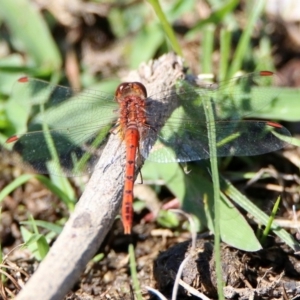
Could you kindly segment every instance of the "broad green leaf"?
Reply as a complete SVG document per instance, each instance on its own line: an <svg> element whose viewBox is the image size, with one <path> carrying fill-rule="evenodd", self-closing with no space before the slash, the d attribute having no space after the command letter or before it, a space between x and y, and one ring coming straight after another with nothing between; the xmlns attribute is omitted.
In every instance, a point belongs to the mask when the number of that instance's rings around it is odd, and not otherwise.
<svg viewBox="0 0 300 300"><path fill-rule="evenodd" d="M179 165L175 163L166 164L162 164L154 163L147 160L144 165L142 170L143 178L146 180L160 180L162 179L164 183L177 198L182 201L186 192L185 189L184 175Z"/></svg>
<svg viewBox="0 0 300 300"><path fill-rule="evenodd" d="M220 225L221 235L222 241L232 246L241 250L248 251L252 252L260 250L262 248L253 230L246 220L243 216L236 208L227 198L223 193L220 203L221 214Z"/></svg>
<svg viewBox="0 0 300 300"><path fill-rule="evenodd" d="M139 32L132 44L130 51L131 55L130 56L130 68L137 68L141 62L148 61L156 52L158 48L164 41L164 36L158 24L154 24L154 25L143 27Z"/></svg>
<svg viewBox="0 0 300 300"><path fill-rule="evenodd" d="M45 257L48 252L49 248L49 245L43 235L37 233L33 233L28 230L23 226L22 225L20 229L24 241L26 246L32 253L36 258L37 260L41 260Z"/></svg>
<svg viewBox="0 0 300 300"><path fill-rule="evenodd" d="M265 95L264 108L259 110L253 110L253 113L251 113L251 116L264 119L272 119L286 121L292 121L292 122L300 120L300 89L290 88L264 87L258 87L253 90L253 95L249 102L254 104L256 99L261 98L261 96ZM273 98L268 96L273 94Z"/></svg>
<svg viewBox="0 0 300 300"><path fill-rule="evenodd" d="M0 15L8 27L14 37L18 39L18 42L22 44L23 49L29 53L35 62L36 66L38 66L41 72L48 74L51 72L60 70L62 62L58 49L44 20L38 11L34 8L33 3L27 0L2 0L0 3Z"/></svg>
<svg viewBox="0 0 300 300"><path fill-rule="evenodd" d="M0 93L7 95L11 94L13 85L16 80L24 74L24 72L28 71L28 68L24 68L22 65L24 60L21 56L17 54L13 54L6 57L1 58L0 63Z"/></svg>

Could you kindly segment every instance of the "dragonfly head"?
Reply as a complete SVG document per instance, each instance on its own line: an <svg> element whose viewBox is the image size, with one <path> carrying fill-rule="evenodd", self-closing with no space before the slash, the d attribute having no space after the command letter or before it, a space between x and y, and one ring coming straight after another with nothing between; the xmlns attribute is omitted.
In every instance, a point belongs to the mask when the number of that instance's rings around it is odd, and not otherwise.
<svg viewBox="0 0 300 300"><path fill-rule="evenodd" d="M124 97L129 96L137 96L143 99L146 99L147 97L147 92L145 87L142 83L138 82L124 82L119 85L116 90L115 96L118 101L121 101Z"/></svg>

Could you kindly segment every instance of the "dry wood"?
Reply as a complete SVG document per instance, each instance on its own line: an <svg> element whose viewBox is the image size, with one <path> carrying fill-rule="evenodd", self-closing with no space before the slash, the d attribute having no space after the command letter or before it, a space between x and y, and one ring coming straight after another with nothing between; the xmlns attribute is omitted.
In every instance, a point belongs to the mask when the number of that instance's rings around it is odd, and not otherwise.
<svg viewBox="0 0 300 300"><path fill-rule="evenodd" d="M96 252L112 225L119 211L121 203L124 180L125 160L125 149L124 145L120 146L120 141L118 136L112 134L90 179L82 196L79 201L73 214L71 215L62 232L37 270L17 297L16 299L62 299L78 280L86 265ZM177 80L184 78L184 68L182 60L174 54L169 53L150 63L141 65L139 69L133 72L127 76L126 81L139 81L143 83L148 90L148 95L154 95L162 91L166 91L163 100L172 103L174 96L171 89ZM142 164L141 159L138 163Z"/></svg>

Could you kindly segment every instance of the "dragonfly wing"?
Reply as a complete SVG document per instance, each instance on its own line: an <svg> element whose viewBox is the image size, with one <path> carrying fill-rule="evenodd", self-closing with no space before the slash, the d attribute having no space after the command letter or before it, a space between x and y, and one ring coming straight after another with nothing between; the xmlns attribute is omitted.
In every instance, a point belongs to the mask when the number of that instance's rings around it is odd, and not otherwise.
<svg viewBox="0 0 300 300"><path fill-rule="evenodd" d="M98 128L96 134L91 135L90 128L79 127L67 129L38 131L34 132L29 132L23 135L16 136L17 139L14 143L13 150L19 153L23 160L17 162L33 168L37 173L46 174L50 173L55 175L74 176L80 175L84 173L92 171L95 160L99 158L102 145L105 143L105 139L110 128L110 126ZM49 170L48 162L52 161L51 168Z"/></svg>
<svg viewBox="0 0 300 300"><path fill-rule="evenodd" d="M212 124L212 128L216 133L216 142L217 156L249 156L262 154L278 150L284 147L287 143L280 139L280 135L287 137L291 136L290 132L285 128L276 123L260 121L225 121ZM175 127L170 121L159 133L156 140L152 138L153 147L142 153L148 159L152 161L164 163L171 162L184 162L206 159L211 156L210 152L206 122L202 122L190 124L182 124L179 128L177 122Z"/></svg>
<svg viewBox="0 0 300 300"><path fill-rule="evenodd" d="M63 168L63 174L68 176L77 175L85 171L91 171L90 167L83 168L83 161L88 161L92 162L99 152L97 149L102 145L109 130L117 116L115 112L117 106L112 95L93 91L78 92L72 89L60 86L53 86L43 81L29 78L22 82L19 81L14 87L14 97L18 102L15 107L23 107L30 106L34 116L31 122L26 134L19 135L11 139L14 149L22 155L26 165L31 165L38 173L49 173L60 175ZM53 161L51 170L48 169L47 163L49 160ZM82 162L81 170L73 168Z"/></svg>
<svg viewBox="0 0 300 300"><path fill-rule="evenodd" d="M164 124L157 121L157 127L151 126L148 131L152 131L150 138L141 152L147 159L159 162L183 162L210 158L208 135L208 127L214 128L216 134L217 156L245 156L261 154L277 150L284 147L285 143L281 141L277 134L290 137L288 130L276 123L257 121L240 121L244 117L251 117L257 109L266 111L272 108L272 103L277 100L271 87L267 90L260 87L271 85L274 76L272 72L256 72L216 84L208 84L200 88L195 88L185 82L180 82L176 91L178 102L177 106ZM213 114L213 120L208 122L204 107L211 106ZM157 116L148 114L149 124Z"/></svg>

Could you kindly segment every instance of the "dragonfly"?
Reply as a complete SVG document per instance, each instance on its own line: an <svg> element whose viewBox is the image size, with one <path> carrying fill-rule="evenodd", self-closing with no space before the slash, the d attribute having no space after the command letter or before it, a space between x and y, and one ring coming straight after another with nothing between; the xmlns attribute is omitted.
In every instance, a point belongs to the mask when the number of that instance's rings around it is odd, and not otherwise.
<svg viewBox="0 0 300 300"><path fill-rule="evenodd" d="M17 99L20 106L29 111L29 106L33 115L27 132L13 135L5 142L21 155L24 164L32 166L37 173L70 176L75 176L92 171L110 134L117 135L126 148L122 210L122 220L125 234L131 234L133 219L133 189L136 172L136 163L139 156L154 162L166 163L175 162L181 163L210 158L208 134L209 127L212 123L215 131L217 156L250 156L271 152L282 148L287 144L280 137L291 137L290 132L283 126L274 122L255 119L251 117L256 112L268 113L276 102L277 96L272 89L260 89L270 85L276 75L270 71L259 71L218 83L203 83L199 87L182 80L169 90L147 96L147 88L141 82L123 82L117 88L114 95L92 90L79 91L71 88L50 84L44 81L27 77L20 78L13 88L13 97ZM205 107L209 103L213 112L213 119L208 118Z"/></svg>

